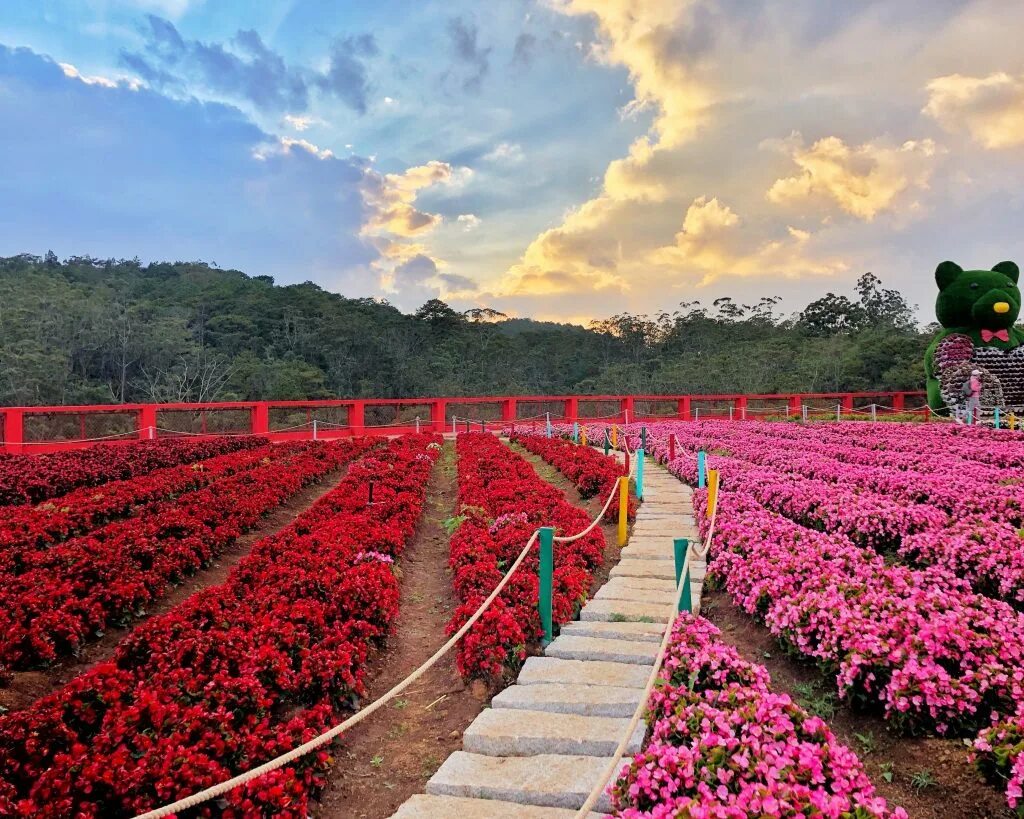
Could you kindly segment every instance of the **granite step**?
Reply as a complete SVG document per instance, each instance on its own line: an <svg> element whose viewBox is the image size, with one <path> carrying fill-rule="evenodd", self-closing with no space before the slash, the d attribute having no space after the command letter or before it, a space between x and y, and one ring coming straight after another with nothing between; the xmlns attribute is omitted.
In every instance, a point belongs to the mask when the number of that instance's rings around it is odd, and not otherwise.
<svg viewBox="0 0 1024 819"><path fill-rule="evenodd" d="M657 655L657 646L649 642L633 640L611 639L585 636L561 635L545 648L545 655L561 659L591 660L646 665L652 665ZM663 604L664 609L672 602L669 596L668 602Z"/></svg>
<svg viewBox="0 0 1024 819"><path fill-rule="evenodd" d="M480 755L502 757L517 757L543 755L591 756L609 756L614 753L629 726L630 718L591 716L513 709L494 708L484 709L463 733L463 747L466 752ZM636 727L627 747L628 755L640 751L646 728L642 720Z"/></svg>
<svg viewBox="0 0 1024 819"><path fill-rule="evenodd" d="M477 799L449 796L435 796L423 794L417 794L406 800L392 816L392 819L481 819L573 819L578 811L573 809L540 807L490 799ZM602 814L593 812L588 814L588 819L601 819Z"/></svg>
<svg viewBox="0 0 1024 819"><path fill-rule="evenodd" d="M631 718L640 701L642 689L610 686L591 686L561 683L548 683L532 685L513 685L496 695L491 702L491 707L590 716Z"/></svg>
<svg viewBox="0 0 1024 819"><path fill-rule="evenodd" d="M551 683L564 683L591 686L611 686L616 687L645 688L650 672L650 666L645 666L607 661L591 661L569 660L546 656L528 657L520 672L517 682L518 686Z"/></svg>

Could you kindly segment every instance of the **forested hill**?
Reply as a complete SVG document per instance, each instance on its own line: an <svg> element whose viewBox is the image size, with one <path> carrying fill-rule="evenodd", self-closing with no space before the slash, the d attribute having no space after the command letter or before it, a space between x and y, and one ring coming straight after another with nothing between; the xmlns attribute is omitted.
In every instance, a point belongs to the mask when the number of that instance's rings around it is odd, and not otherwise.
<svg viewBox="0 0 1024 819"><path fill-rule="evenodd" d="M59 259L48 253L44 258L26 255L0 259L0 404L11 405L145 401L498 394L759 392L918 389L923 385L922 357L929 337L916 329L907 302L868 273L860 279L855 297L828 295L788 319L777 316L771 299L749 307L724 298L705 308L695 301L656 317L618 315L586 328L503 317L485 309L461 313L434 299L410 316L381 301L345 298L310 283L277 287L271 278L194 263L156 263L144 266L136 260Z"/></svg>

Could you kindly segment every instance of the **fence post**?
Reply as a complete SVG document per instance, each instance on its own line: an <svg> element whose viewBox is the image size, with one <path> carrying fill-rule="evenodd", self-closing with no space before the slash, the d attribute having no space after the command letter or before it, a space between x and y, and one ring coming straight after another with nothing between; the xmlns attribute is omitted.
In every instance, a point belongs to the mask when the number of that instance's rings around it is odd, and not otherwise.
<svg viewBox="0 0 1024 819"><path fill-rule="evenodd" d="M674 433L670 433L669 438L669 462L675 460L675 453L676 441Z"/></svg>
<svg viewBox="0 0 1024 819"><path fill-rule="evenodd" d="M682 584L678 606L678 611L686 611L692 613L692 606L689 570L686 559L689 543L688 538L678 538L673 540L674 550L674 561L676 586L679 587L685 571L685 580Z"/></svg>
<svg viewBox="0 0 1024 819"><path fill-rule="evenodd" d="M611 445L613 449L618 449L618 430L617 425L613 425L611 429Z"/></svg>
<svg viewBox="0 0 1024 819"><path fill-rule="evenodd" d="M318 440L317 419L314 418L312 422L312 437L314 441Z"/></svg>
<svg viewBox="0 0 1024 819"><path fill-rule="evenodd" d="M580 439L579 444L585 447L588 443L587 438L586 429L584 426L580 431Z"/></svg>
<svg viewBox="0 0 1024 819"><path fill-rule="evenodd" d="M1000 426L1000 409L997 405L994 409L994 428L999 430Z"/></svg>
<svg viewBox="0 0 1024 819"><path fill-rule="evenodd" d="M415 419L415 430L418 435L420 432L420 417L417 415Z"/></svg>
<svg viewBox="0 0 1024 819"><path fill-rule="evenodd" d="M550 527L540 527L539 532L539 596L538 600L539 612L544 632L544 644L550 643L553 639L552 606L553 574L553 545L554 529Z"/></svg>
<svg viewBox="0 0 1024 819"><path fill-rule="evenodd" d="M876 414L876 404L872 403L871 406L871 421L875 423L877 419Z"/></svg>
<svg viewBox="0 0 1024 819"><path fill-rule="evenodd" d="M563 413L566 421L576 422L578 419L578 398L566 398L564 402Z"/></svg>
<svg viewBox="0 0 1024 819"><path fill-rule="evenodd" d="M700 410L699 406L693 408L693 420L698 421L699 421L699 410Z"/></svg>
<svg viewBox="0 0 1024 819"><path fill-rule="evenodd" d="M698 488L702 489L706 487L706 453L701 449L697 454L697 466Z"/></svg>
<svg viewBox="0 0 1024 819"><path fill-rule="evenodd" d="M644 490L643 486L644 482L644 461L645 451L642 447L636 451L637 465L636 492L638 499L642 500L644 495Z"/></svg>
<svg viewBox="0 0 1024 819"><path fill-rule="evenodd" d="M735 400L735 405L739 410L741 420L745 421L746 417L748 400L746 396L741 396Z"/></svg>
<svg viewBox="0 0 1024 819"><path fill-rule="evenodd" d="M719 487L719 470L708 470L708 490L706 508L706 515L709 516L713 514L717 504L717 498Z"/></svg>
<svg viewBox="0 0 1024 819"><path fill-rule="evenodd" d="M605 457L609 455L610 444L609 437L609 430L606 426L605 430L604 443L604 451Z"/></svg>
<svg viewBox="0 0 1024 819"><path fill-rule="evenodd" d="M622 475L619 479L619 505L618 528L618 543L620 547L625 546L627 539L628 507L628 477Z"/></svg>
<svg viewBox="0 0 1024 819"><path fill-rule="evenodd" d="M431 419L432 431L442 434L446 431L447 424L446 419L446 402L441 399L435 399L431 404L430 410L431 412Z"/></svg>
<svg viewBox="0 0 1024 819"><path fill-rule="evenodd" d="M20 409L5 409L3 414L4 428L4 447L8 453L17 454L23 452L24 430L24 411Z"/></svg>
<svg viewBox="0 0 1024 819"><path fill-rule="evenodd" d="M691 420L691 399L689 396L685 396L677 400L677 414L680 420Z"/></svg>
<svg viewBox="0 0 1024 819"><path fill-rule="evenodd" d="M647 436L646 427L642 425L641 430L641 449L646 451L647 447Z"/></svg>
<svg viewBox="0 0 1024 819"><path fill-rule="evenodd" d="M365 402L361 401L354 401L349 411L348 422L353 435L361 435L365 434Z"/></svg>
<svg viewBox="0 0 1024 819"><path fill-rule="evenodd" d="M457 436L457 416L453 416L452 421L452 433Z"/></svg>
<svg viewBox="0 0 1024 819"><path fill-rule="evenodd" d="M153 439L156 425L156 405L149 404L141 406L138 416L138 430L140 439Z"/></svg>
<svg viewBox="0 0 1024 819"><path fill-rule="evenodd" d="M546 437L551 438L552 436L552 428L551 423L550 412L546 412Z"/></svg>
<svg viewBox="0 0 1024 819"><path fill-rule="evenodd" d="M837 404L836 409L836 420L837 422L841 421L841 408L842 408L841 404Z"/></svg>
<svg viewBox="0 0 1024 819"><path fill-rule="evenodd" d="M266 402L258 402L253 405L251 415L251 431L255 434L268 434L270 430L269 417L269 404ZM143 418L145 418L148 410L152 410L152 420L142 422L156 426L156 406L152 405L143 408Z"/></svg>
<svg viewBox="0 0 1024 819"><path fill-rule="evenodd" d="M579 444L579 426L578 422L574 421L573 424L573 433L572 431L573 442Z"/></svg>
<svg viewBox="0 0 1024 819"><path fill-rule="evenodd" d="M802 422L805 423L808 421L808 409L807 405L803 404L802 403L801 408ZM787 418L788 416L788 409L787 411Z"/></svg>

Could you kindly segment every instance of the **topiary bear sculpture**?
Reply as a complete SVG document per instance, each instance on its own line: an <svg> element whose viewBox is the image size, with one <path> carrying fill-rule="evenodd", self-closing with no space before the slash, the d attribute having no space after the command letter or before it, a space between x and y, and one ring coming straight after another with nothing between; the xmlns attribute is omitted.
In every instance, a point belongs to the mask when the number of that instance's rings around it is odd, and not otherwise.
<svg viewBox="0 0 1024 819"><path fill-rule="evenodd" d="M982 372L982 414L991 414L991 408L997 406L1004 409L1024 407L1024 332L1014 327L1021 305L1021 294L1018 288L1019 268L1011 261L1000 262L990 270L964 270L950 260L938 265L935 275L939 291L936 302L936 315L943 329L930 345L925 356L928 402L934 412L945 414L962 401L961 387L975 369Z"/></svg>

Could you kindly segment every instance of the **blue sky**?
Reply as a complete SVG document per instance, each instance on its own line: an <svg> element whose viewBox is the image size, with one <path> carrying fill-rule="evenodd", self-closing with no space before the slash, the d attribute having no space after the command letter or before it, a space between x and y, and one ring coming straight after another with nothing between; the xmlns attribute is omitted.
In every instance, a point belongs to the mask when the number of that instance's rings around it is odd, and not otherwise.
<svg viewBox="0 0 1024 819"><path fill-rule="evenodd" d="M516 314L581 322L623 311L671 311L680 301L729 295L746 302L777 294L791 310L830 289L847 292L858 275L870 269L927 309L933 297L932 270L945 257L974 268L1024 256L1024 58L1013 34L1024 24L1024 4L1009 1L903 0L899 3L826 0L497 0L493 2L235 2L231 0L8 0L0 24L0 252L203 260L292 283L308 279L349 296L384 296L407 311L438 294L461 308L484 305Z"/></svg>

